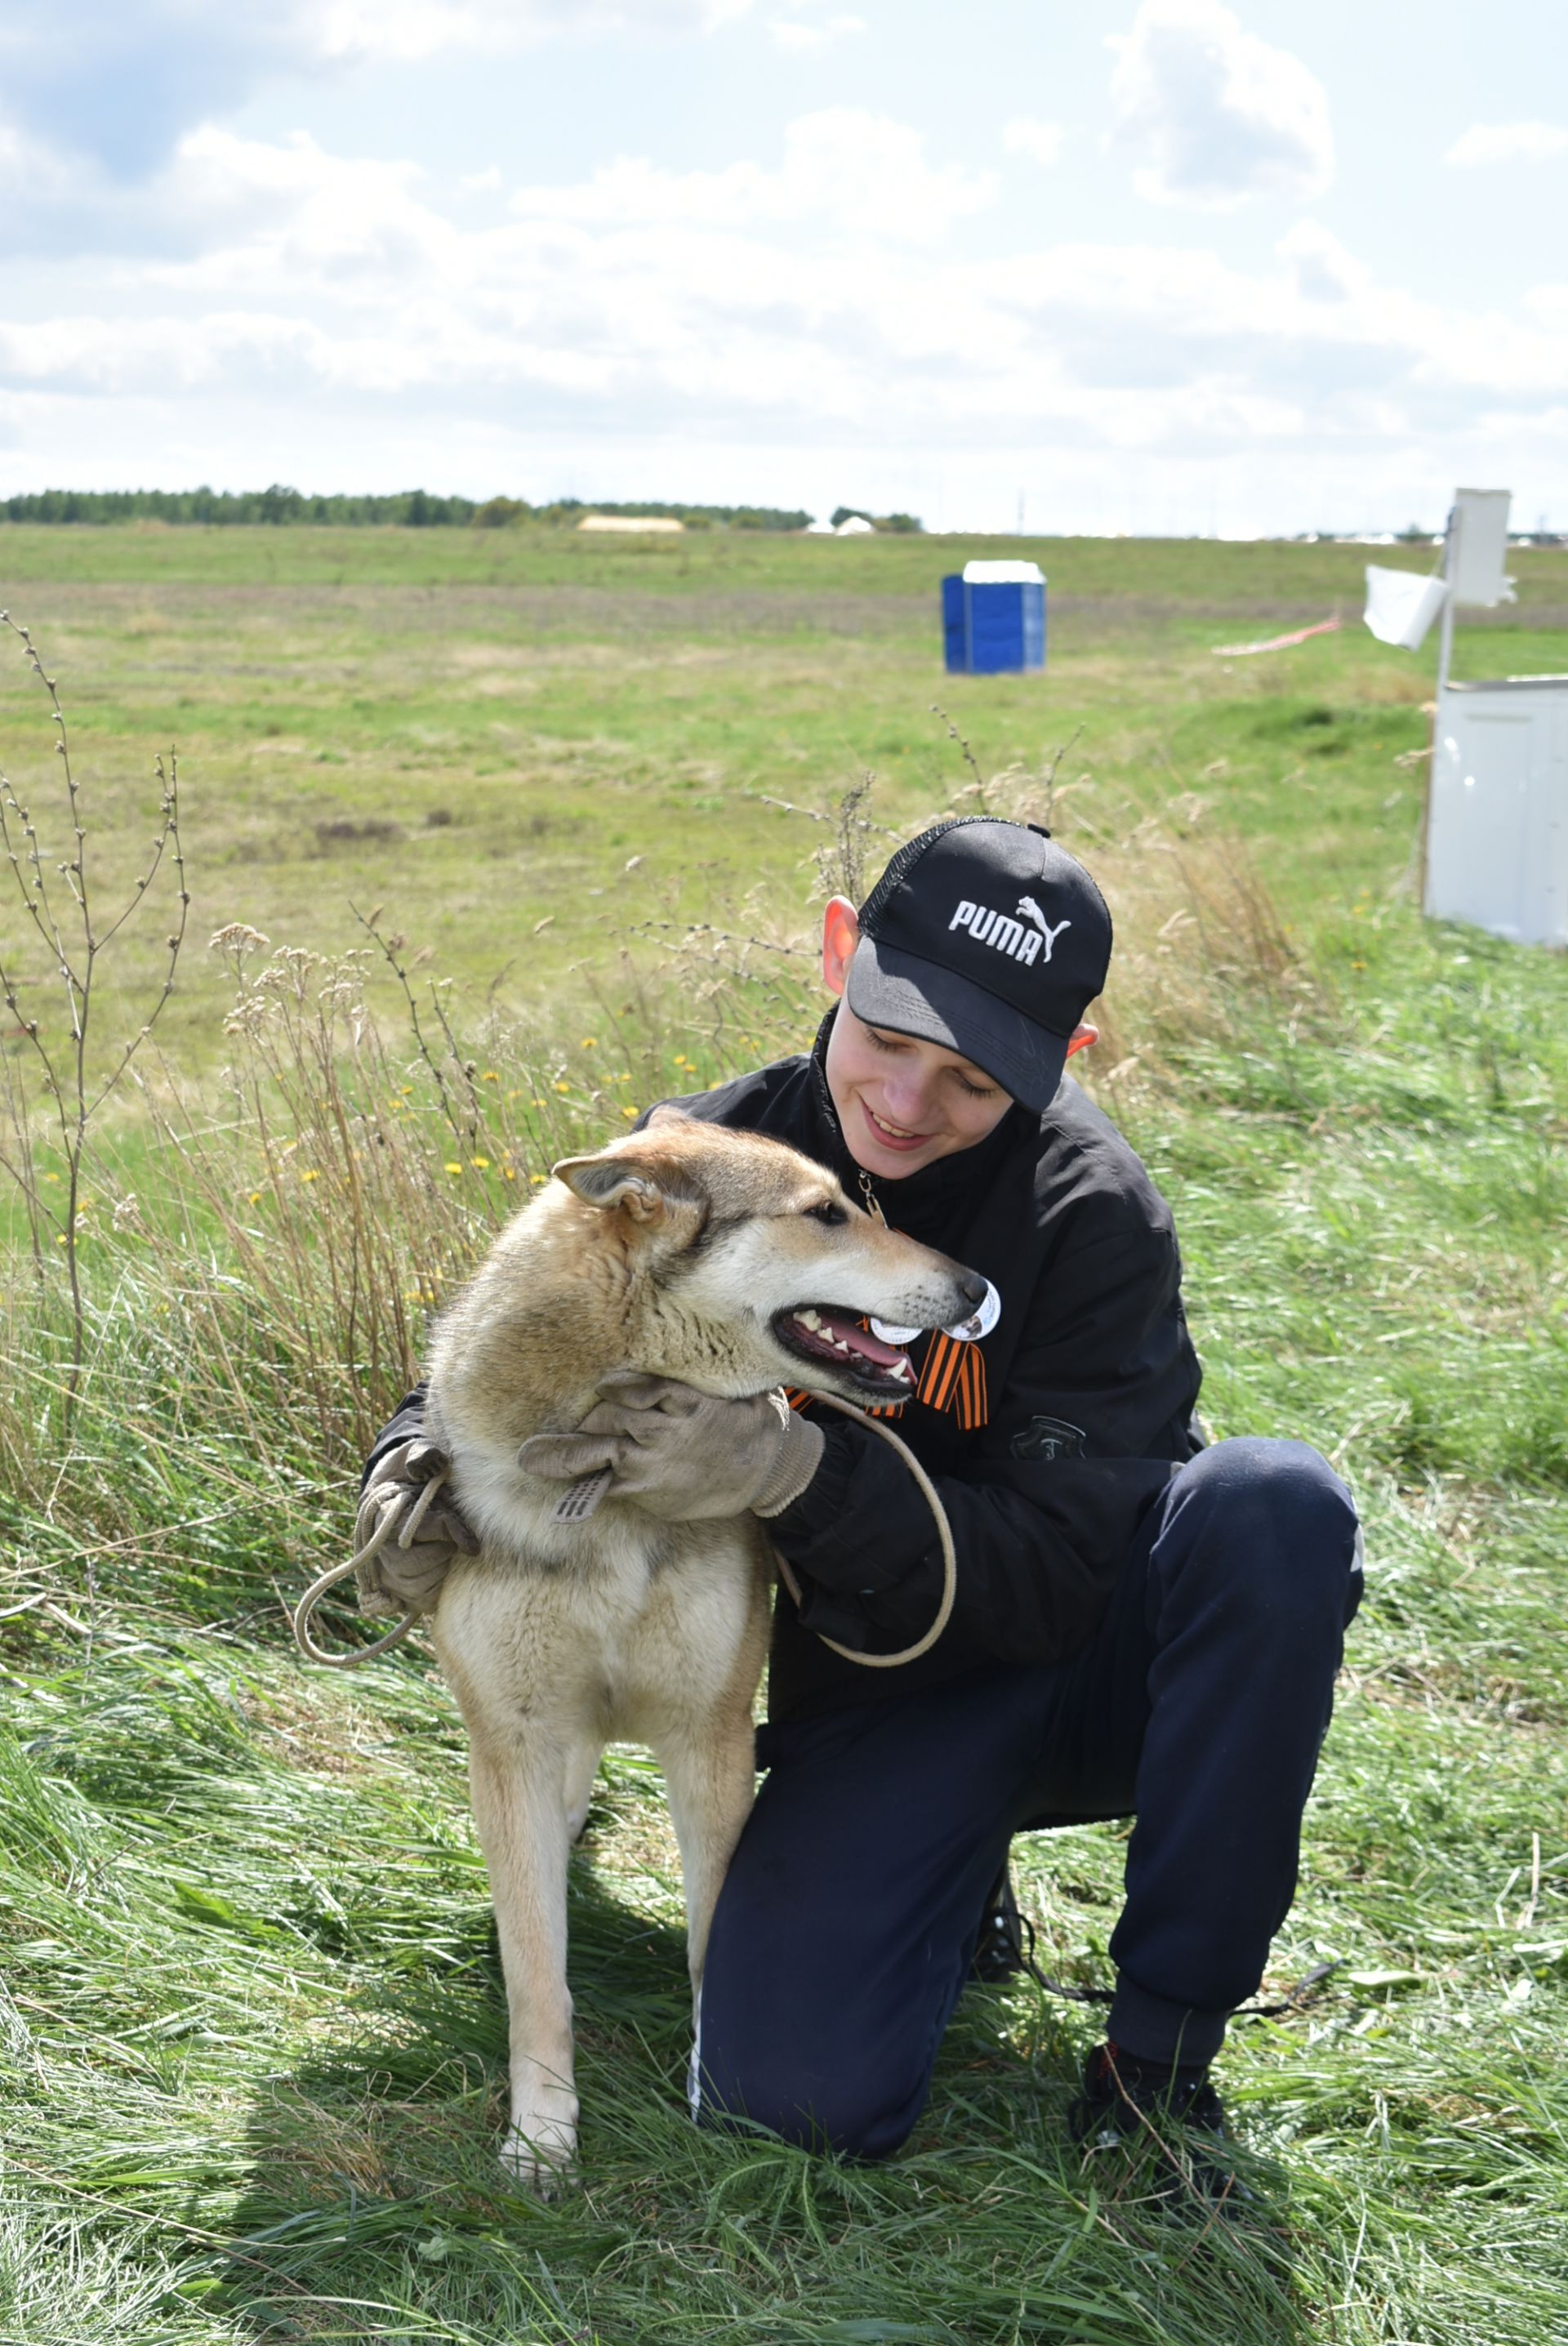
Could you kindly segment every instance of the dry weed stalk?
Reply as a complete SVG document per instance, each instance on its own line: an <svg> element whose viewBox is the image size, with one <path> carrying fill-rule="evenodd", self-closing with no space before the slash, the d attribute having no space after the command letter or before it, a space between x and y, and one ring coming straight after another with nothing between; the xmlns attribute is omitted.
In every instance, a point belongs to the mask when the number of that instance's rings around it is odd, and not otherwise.
<svg viewBox="0 0 1568 2346"><path fill-rule="evenodd" d="M73 844L46 878L43 843L29 807L22 803L8 778L0 772L0 845L11 868L25 917L54 965L57 1027L24 1007L24 999L47 981L25 982L15 964L0 964L0 993L36 1062L38 1085L51 1106L66 1173L66 1197L58 1209L45 1196L35 1164L26 1086L7 1064L5 1078L10 1140L0 1148L0 1163L24 1198L36 1269L43 1274L43 1227L50 1227L63 1250L70 1300L71 1346L62 1400L66 1434L74 1419L86 1357L87 1320L80 1266L82 1176L94 1117L126 1076L173 992L190 903L179 831L178 767L174 750L156 760L160 814L148 861L121 908L102 924L88 872L87 811L72 764L67 726L56 686L27 628L0 612L49 701ZM142 1025L102 1067L93 1050L94 996L102 956L132 918L156 880L167 854L174 864L177 908L161 987Z"/></svg>

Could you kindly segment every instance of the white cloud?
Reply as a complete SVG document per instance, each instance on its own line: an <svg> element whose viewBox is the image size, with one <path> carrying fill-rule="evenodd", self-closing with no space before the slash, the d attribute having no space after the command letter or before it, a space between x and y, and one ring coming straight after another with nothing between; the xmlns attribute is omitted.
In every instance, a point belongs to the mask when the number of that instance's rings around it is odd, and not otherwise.
<svg viewBox="0 0 1568 2346"><path fill-rule="evenodd" d="M866 20L853 14L840 13L812 21L799 16L769 18L768 30L776 46L787 54L813 55L824 51L844 38L866 31Z"/></svg>
<svg viewBox="0 0 1568 2346"><path fill-rule="evenodd" d="M1534 120L1503 124L1473 124L1446 150L1443 160L1451 166L1472 167L1520 160L1543 161L1568 152L1568 127Z"/></svg>
<svg viewBox="0 0 1568 2346"><path fill-rule="evenodd" d="M497 52L516 50L553 37L587 37L612 35L668 36L708 32L747 13L752 0L330 0L325 8L300 10L301 36L317 43L321 54L381 56L401 61L415 60L449 48Z"/></svg>
<svg viewBox="0 0 1568 2346"><path fill-rule="evenodd" d="M300 477L306 486L426 476L433 484L546 493L541 450L574 446L581 494L622 479L697 495L718 447L732 451L737 496L770 479L790 503L787 466L830 442L886 467L911 450L944 465L1056 462L1114 501L1125 458L1160 476L1267 455L1287 513L1308 456L1380 495L1420 468L1473 469L1442 455L1462 426L1499 451L1558 445L1568 364L1568 295L1548 284L1512 309L1463 311L1402 292L1312 219L1298 220L1260 263L1235 266L1198 243L987 243L996 178L932 154L910 127L860 109L833 108L791 123L775 161L681 173L631 157L571 183L522 189L504 209L444 188L411 163L342 158L307 138L250 140L212 127L189 135L141 195L137 250L72 276L38 272L29 315L14 294L0 330L0 425L9 477ZM888 478L884 502L921 505L907 474ZM94 218L103 239L117 230L126 206L107 199Z"/></svg>
<svg viewBox="0 0 1568 2346"><path fill-rule="evenodd" d="M815 223L862 242L867 237L919 242L939 234L954 219L987 209L997 198L996 175L952 164L932 168L925 158L922 140L915 130L863 108L834 107L798 118L786 130L782 164L776 171L748 161L716 171L673 172L636 158L621 158L576 186L523 188L511 199L518 217L625 225L682 221L726 229Z"/></svg>
<svg viewBox="0 0 1568 2346"><path fill-rule="evenodd" d="M1053 167L1059 159L1064 132L1061 125L1018 117L1005 125L1003 136L1003 148L1006 152L1025 154L1044 167Z"/></svg>
<svg viewBox="0 0 1568 2346"><path fill-rule="evenodd" d="M221 7L210 0L59 0L49 9L6 8L0 17L0 116L58 152L87 157L123 181L143 178L166 161L184 132L233 112L270 80L346 69L369 60L417 61L444 50L494 54L523 51L552 39L614 36L657 40L708 34L749 11L753 0L254 0Z"/></svg>
<svg viewBox="0 0 1568 2346"><path fill-rule="evenodd" d="M1300 59L1250 35L1221 0L1143 0L1129 34L1109 40L1116 57L1110 87L1117 122L1115 138L1142 158L1134 182L1140 194L1163 203L1226 210L1264 193L1307 199L1325 190L1333 177L1333 141L1326 92Z"/></svg>
<svg viewBox="0 0 1568 2346"><path fill-rule="evenodd" d="M1369 273L1329 230L1310 219L1298 222L1280 241L1277 249L1292 271L1296 289L1304 300L1316 302L1344 301L1366 291L1370 282Z"/></svg>

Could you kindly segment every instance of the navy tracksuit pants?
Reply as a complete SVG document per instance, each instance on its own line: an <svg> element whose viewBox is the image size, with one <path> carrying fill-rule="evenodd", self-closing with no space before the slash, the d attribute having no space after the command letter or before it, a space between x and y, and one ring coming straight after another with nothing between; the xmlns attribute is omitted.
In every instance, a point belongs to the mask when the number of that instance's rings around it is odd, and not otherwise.
<svg viewBox="0 0 1568 2346"><path fill-rule="evenodd" d="M1134 1814L1122 1915L1109 1946L1118 1980L1106 2032L1122 2049L1152 2061L1205 2062L1219 2048L1229 2011L1254 1993L1296 1884L1300 1821L1329 1719L1345 1628L1360 1597L1359 1544L1350 1495L1318 1453L1297 1443L1244 1439L1218 1443L1180 1470L1145 1523L1103 1622L1085 1647L1057 1666L985 1666L901 1700L896 1696L762 1729L758 1758L768 1772L718 1900L707 1958L694 2073L703 2118L738 2115L790 2139L863 2157L885 2157L903 2143L923 2106L941 2039L971 1967L983 1907L1013 1832L1047 1816L1054 1822Z"/></svg>

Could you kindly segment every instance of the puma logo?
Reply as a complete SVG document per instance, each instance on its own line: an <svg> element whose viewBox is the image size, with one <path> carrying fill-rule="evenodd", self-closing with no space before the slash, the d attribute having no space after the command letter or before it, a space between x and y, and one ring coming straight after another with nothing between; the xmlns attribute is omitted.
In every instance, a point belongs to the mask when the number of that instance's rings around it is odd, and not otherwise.
<svg viewBox="0 0 1568 2346"><path fill-rule="evenodd" d="M980 943L986 944L1027 966L1038 960L1049 964L1056 939L1073 923L1065 919L1053 929L1033 900L1025 896L1017 906L1018 914L1026 915L1035 925L1026 928L1020 918L1010 917L968 900L960 901L950 922L950 932L962 927Z"/></svg>
<svg viewBox="0 0 1568 2346"><path fill-rule="evenodd" d="M1072 925L1071 919L1064 920L1053 929L1033 897L1026 896L1019 901L1017 911L1020 915L1027 915L1036 925L1044 939L1044 960L1048 964L1051 960L1055 940L1062 933Z"/></svg>

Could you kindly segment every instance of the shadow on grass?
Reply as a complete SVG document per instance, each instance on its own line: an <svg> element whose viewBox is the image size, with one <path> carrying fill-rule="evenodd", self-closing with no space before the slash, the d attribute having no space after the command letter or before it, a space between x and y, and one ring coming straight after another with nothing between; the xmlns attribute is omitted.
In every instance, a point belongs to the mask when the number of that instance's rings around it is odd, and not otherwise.
<svg viewBox="0 0 1568 2346"><path fill-rule="evenodd" d="M254 2340L341 2338L621 2345L744 2337L779 2346L844 2341L1074 2341L1074 2346L1214 2346L1215 2338L1284 2346L1316 2334L1296 2300L1279 2176L1251 2168L1255 2202L1243 2221L1169 2223L1153 2206L1148 2172L1090 2173L1066 2144L1064 2121L1075 2064L1054 2006L1029 2010L986 1989L966 1994L944 2046L931 2105L906 2155L884 2168L850 2168L760 2136L713 2137L692 2127L684 2103L689 2023L683 1934L624 1903L582 1855L572 1866L570 1925L583 2127L581 2176L547 2199L510 2186L495 2158L505 2112L505 2007L493 1923L477 1909L442 1973L389 1974L375 2001L357 2000L331 2045L275 2080L251 2111L249 2181L236 2209L229 2251L206 2284L206 2309Z"/></svg>

